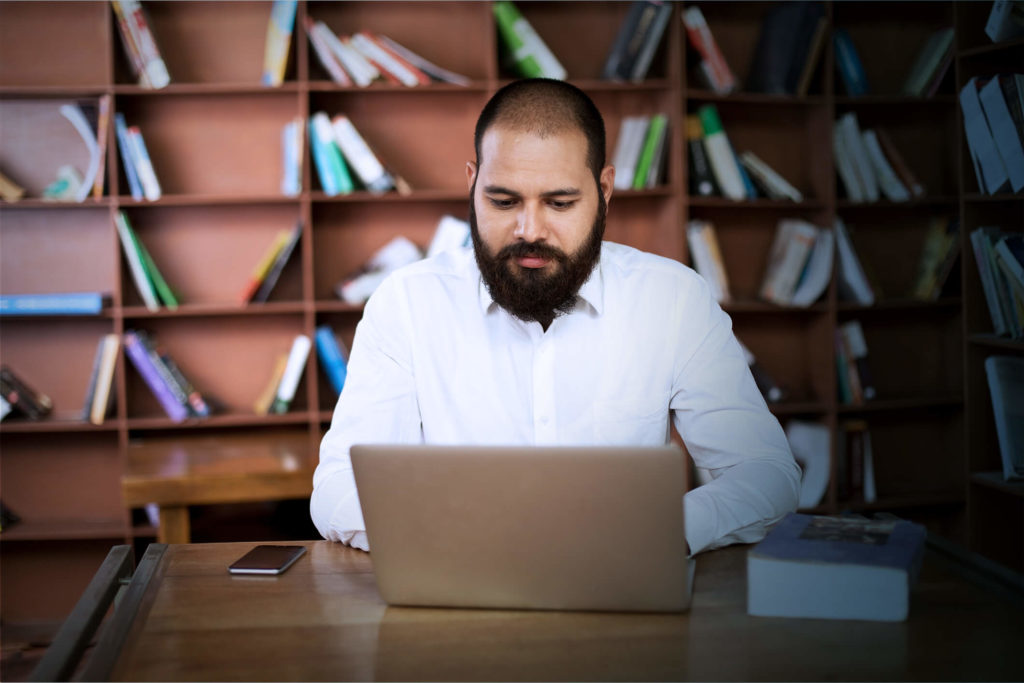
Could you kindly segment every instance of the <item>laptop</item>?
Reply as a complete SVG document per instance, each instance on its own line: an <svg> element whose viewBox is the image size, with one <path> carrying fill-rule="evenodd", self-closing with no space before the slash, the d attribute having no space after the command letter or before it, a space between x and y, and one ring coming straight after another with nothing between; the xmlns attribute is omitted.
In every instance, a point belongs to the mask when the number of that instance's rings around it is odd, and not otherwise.
<svg viewBox="0 0 1024 683"><path fill-rule="evenodd" d="M513 609L678 612L689 607L694 564L686 555L682 499L686 489L686 459L680 447L525 447L394 445L354 445L350 452L379 591L389 605Z"/></svg>

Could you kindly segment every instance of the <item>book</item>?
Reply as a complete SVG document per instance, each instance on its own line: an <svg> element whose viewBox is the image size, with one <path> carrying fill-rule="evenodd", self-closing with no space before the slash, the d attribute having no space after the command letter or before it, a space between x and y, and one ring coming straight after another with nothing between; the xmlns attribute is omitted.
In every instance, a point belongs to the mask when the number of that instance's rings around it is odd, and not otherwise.
<svg viewBox="0 0 1024 683"><path fill-rule="evenodd" d="M298 4L296 0L274 0L271 6L264 51L264 61L260 84L275 87L283 83Z"/></svg>
<svg viewBox="0 0 1024 683"><path fill-rule="evenodd" d="M2 420L8 416L12 411L13 409L10 403L4 396L0 395L0 420Z"/></svg>
<svg viewBox="0 0 1024 683"><path fill-rule="evenodd" d="M736 200L744 200L747 194L733 148L722 125L715 104L706 104L698 110L704 136L704 144L716 182L726 198Z"/></svg>
<svg viewBox="0 0 1024 683"><path fill-rule="evenodd" d="M127 131L129 148L137 175L142 186L144 198L149 201L157 201L162 195L162 190L157 177L141 131L137 126L130 126Z"/></svg>
<svg viewBox="0 0 1024 683"><path fill-rule="evenodd" d="M508 0L498 0L492 4L492 9L502 41L514 57L514 63L521 76L532 78L547 78L563 80L567 77L567 72L532 26L523 16L514 3Z"/></svg>
<svg viewBox="0 0 1024 683"><path fill-rule="evenodd" d="M950 27L945 27L931 33L918 53L905 79L901 91L904 95L915 96L924 96L935 75L953 49L954 29Z"/></svg>
<svg viewBox="0 0 1024 683"><path fill-rule="evenodd" d="M0 171L0 196L4 201L13 202L20 200L25 195L26 190Z"/></svg>
<svg viewBox="0 0 1024 683"><path fill-rule="evenodd" d="M393 53L432 78L437 81L463 86L468 86L472 84L471 79L443 68L433 63L383 34L378 33L374 36L379 43Z"/></svg>
<svg viewBox="0 0 1024 683"><path fill-rule="evenodd" d="M1012 234L1000 238L995 244L994 248L997 256L1006 266L1006 271L1010 279L1014 280L1018 287L1024 288L1024 235L1018 234Z"/></svg>
<svg viewBox="0 0 1024 683"><path fill-rule="evenodd" d="M742 185L743 185L746 199L756 199L762 196L762 192L751 176L747 171L745 166L741 163L739 155L733 150L733 154L735 163Z"/></svg>
<svg viewBox="0 0 1024 683"><path fill-rule="evenodd" d="M288 358L284 372L273 402L270 408L270 412L276 414L286 413L292 402L311 348L311 340L307 336L300 334L295 337Z"/></svg>
<svg viewBox="0 0 1024 683"><path fill-rule="evenodd" d="M123 341L126 355L162 408L171 420L175 422L183 422L188 416L187 401L178 400L170 387L163 378L158 368L153 362L148 350L136 332L132 330L124 330Z"/></svg>
<svg viewBox="0 0 1024 683"><path fill-rule="evenodd" d="M996 285L995 276L990 261L988 252L990 241L999 237L1001 232L998 228L991 226L982 226L970 232L970 239L975 258L983 292L995 333L999 335L1005 334L1010 330L1009 325L1003 316L1003 307L1000 301L1000 295Z"/></svg>
<svg viewBox="0 0 1024 683"><path fill-rule="evenodd" d="M133 73L140 87L152 88L147 75L138 43L130 27L129 19L122 4L113 0L111 4L115 13L121 45Z"/></svg>
<svg viewBox="0 0 1024 683"><path fill-rule="evenodd" d="M836 65L847 94L854 97L865 95L870 91L863 65L853 42L845 28L837 27L833 33L833 39Z"/></svg>
<svg viewBox="0 0 1024 683"><path fill-rule="evenodd" d="M138 0L111 0L115 13L119 16L119 28L128 35L123 37L125 44L133 46L138 54L138 60L133 59L132 63L141 86L158 89L165 87L170 83L170 76L149 27L149 23L142 6ZM123 15L124 23L120 21Z"/></svg>
<svg viewBox="0 0 1024 683"><path fill-rule="evenodd" d="M306 14L304 20L307 36L319 61L333 81L343 86L353 86L353 80L344 69L340 61L323 34L324 30L330 31L322 22L316 22Z"/></svg>
<svg viewBox="0 0 1024 683"><path fill-rule="evenodd" d="M873 168L863 137L856 112L850 111L842 115L836 123L836 128L840 131L842 144L849 159L859 185L863 192L863 201L877 202L880 196L879 192L878 179Z"/></svg>
<svg viewBox="0 0 1024 683"><path fill-rule="evenodd" d="M303 138L304 128L301 117L297 117L284 125L282 129L282 170L281 191L284 196L295 197L301 193L301 186L303 155Z"/></svg>
<svg viewBox="0 0 1024 683"><path fill-rule="evenodd" d="M869 306L874 303L874 294L843 221L837 216L835 220L835 235L838 255L837 274L838 291L841 299L855 302L862 305Z"/></svg>
<svg viewBox="0 0 1024 683"><path fill-rule="evenodd" d="M695 114L687 114L686 119L686 134L688 157L688 183L691 194L702 196L711 196L719 193L714 177L703 143L703 129L699 117Z"/></svg>
<svg viewBox="0 0 1024 683"><path fill-rule="evenodd" d="M317 326L315 335L318 358L320 359L321 365L337 397L341 395L347 372L347 352L338 341L334 332L328 324Z"/></svg>
<svg viewBox="0 0 1024 683"><path fill-rule="evenodd" d="M1024 189L1024 129L1019 128L1012 117L1000 83L1000 76L994 76L982 85L978 92L978 97L997 151L1003 162L1008 178L1011 191L1016 193Z"/></svg>
<svg viewBox="0 0 1024 683"><path fill-rule="evenodd" d="M625 116L620 123L618 136L612 158L612 162L616 172L613 184L614 188L623 190L632 188L650 119L648 115Z"/></svg>
<svg viewBox="0 0 1024 683"><path fill-rule="evenodd" d="M331 121L334 138L349 167L353 170L360 181L370 192L380 193L395 189L395 181L347 116L339 113Z"/></svg>
<svg viewBox="0 0 1024 683"><path fill-rule="evenodd" d="M804 63L795 87L795 94L799 97L805 97L809 92L812 79L817 69L821 54L827 41L829 25L827 17L821 16L817 20L806 55Z"/></svg>
<svg viewBox="0 0 1024 683"><path fill-rule="evenodd" d="M1003 42L1017 37L1024 36L1024 8L1019 0L994 0L985 26L985 34L995 43Z"/></svg>
<svg viewBox="0 0 1024 683"><path fill-rule="evenodd" d="M737 339L742 352L757 386L766 402L771 403L777 403L785 399L787 395L786 389L780 384L775 379L763 366L747 346Z"/></svg>
<svg viewBox="0 0 1024 683"><path fill-rule="evenodd" d="M187 378L167 351L152 337L140 331L139 335L148 350L155 364L178 399L182 400L190 416L203 418L212 415L213 408L203 396Z"/></svg>
<svg viewBox="0 0 1024 683"><path fill-rule="evenodd" d="M983 112L979 94L980 83L977 77L972 77L959 92L959 100L963 117L963 127L980 192L992 195L1008 187L1010 180L1002 158L998 151L988 122Z"/></svg>
<svg viewBox="0 0 1024 683"><path fill-rule="evenodd" d="M93 197L98 199L102 197L105 184L107 149L110 137L110 119L112 108L112 96L107 93L98 97L98 112L96 138L98 151L98 157L97 168L92 189Z"/></svg>
<svg viewBox="0 0 1024 683"><path fill-rule="evenodd" d="M136 201L143 199L142 185L139 179L133 155L127 127L124 116L120 111L114 114L115 126L115 133L124 171L127 178L132 199Z"/></svg>
<svg viewBox="0 0 1024 683"><path fill-rule="evenodd" d="M671 3L657 0L633 0L606 59L601 78L608 80L642 82L648 72L652 58L662 38L672 12Z"/></svg>
<svg viewBox="0 0 1024 683"><path fill-rule="evenodd" d="M123 252L137 290L147 309L151 311L158 311L159 305L155 290L146 272L134 233L123 211L119 211L115 216L115 223Z"/></svg>
<svg viewBox="0 0 1024 683"><path fill-rule="evenodd" d="M740 154L740 161L750 175L757 180L771 198L776 199L786 199L796 202L804 201L802 193L749 149Z"/></svg>
<svg viewBox="0 0 1024 683"><path fill-rule="evenodd" d="M994 355L986 358L984 362L986 377L991 397L1004 479L1009 480L1024 480L1024 359L1019 357Z"/></svg>
<svg viewBox="0 0 1024 683"><path fill-rule="evenodd" d="M48 293L8 294L0 295L0 316L5 315L96 315L102 313L103 307L110 297L109 293L97 292L72 292L68 293Z"/></svg>
<svg viewBox="0 0 1024 683"><path fill-rule="evenodd" d="M398 83L407 87L413 87L430 84L430 78L425 74L386 48L369 31L361 31L351 35L351 44L357 50L378 69L381 73L388 74Z"/></svg>
<svg viewBox="0 0 1024 683"><path fill-rule="evenodd" d="M877 127L873 129L875 138L880 146L885 158L903 185L913 197L918 198L923 197L926 192L924 186L907 164L904 158L884 129Z"/></svg>
<svg viewBox="0 0 1024 683"><path fill-rule="evenodd" d="M864 202L866 198L866 192L857 172L854 166L854 162L846 143L846 136L844 130L835 124L832 131L833 154L837 173L842 183L842 187L848 199L853 202Z"/></svg>
<svg viewBox="0 0 1024 683"><path fill-rule="evenodd" d="M287 239L283 247L278 251L257 290L250 300L254 303L265 303L281 275L302 235L302 223L300 219L290 231L286 231Z"/></svg>
<svg viewBox="0 0 1024 683"><path fill-rule="evenodd" d="M830 460L831 454L831 436L829 427L820 423L801 420L789 420L784 430L795 460L800 464L802 472L798 509L814 508L822 502L827 491L831 470Z"/></svg>
<svg viewBox="0 0 1024 683"><path fill-rule="evenodd" d="M947 264L951 267L951 261L959 249L959 221L934 216L929 222L910 292L912 298L924 300L933 300L937 298L948 273Z"/></svg>
<svg viewBox="0 0 1024 683"><path fill-rule="evenodd" d="M274 239L265 251L251 273L249 278L242 290L238 301L244 305L251 300L267 275L277 256L289 241L290 230L281 230L275 235Z"/></svg>
<svg viewBox="0 0 1024 683"><path fill-rule="evenodd" d="M471 246L471 230L468 222L449 215L443 215L439 222L426 252L426 258L430 258L442 252Z"/></svg>
<svg viewBox="0 0 1024 683"><path fill-rule="evenodd" d="M422 255L418 247L404 236L397 236L375 252L371 258L358 272L346 277L336 284L335 292L340 299L351 304L361 304L368 300L375 290L391 272L401 267L420 260Z"/></svg>
<svg viewBox="0 0 1024 683"><path fill-rule="evenodd" d="M267 384L253 405L254 413L258 415L264 415L268 414L277 392L277 390L286 369L289 355L285 353L278 356L275 362L273 370Z"/></svg>
<svg viewBox="0 0 1024 683"><path fill-rule="evenodd" d="M126 214L119 210L116 220L119 226L119 236L121 232L121 227L125 228L125 234L131 241L140 262L145 281L149 283L149 288L164 305L171 309L176 309L179 302L136 232L132 228ZM147 298L143 294L144 302Z"/></svg>
<svg viewBox="0 0 1024 683"><path fill-rule="evenodd" d="M95 183L100 162L101 152L97 142L96 132L92 128L81 107L77 105L65 104L60 106L59 111L73 126L85 143L89 154L89 164L74 195L74 200L78 202L84 201L93 189Z"/></svg>
<svg viewBox="0 0 1024 683"><path fill-rule="evenodd" d="M880 191L892 202L902 202L909 201L911 197L910 191L905 187L886 157L874 130L865 130L862 134L863 147L866 151L879 186Z"/></svg>
<svg viewBox="0 0 1024 683"><path fill-rule="evenodd" d="M833 231L826 228L817 228L817 234L811 251L789 302L790 306L806 307L811 305L819 299L826 291L831 280L834 260L835 242Z"/></svg>
<svg viewBox="0 0 1024 683"><path fill-rule="evenodd" d="M716 301L723 303L731 300L728 278L713 224L705 220L692 220L687 224L686 234L694 268L707 282Z"/></svg>
<svg viewBox="0 0 1024 683"><path fill-rule="evenodd" d="M785 81L785 94L798 95L798 87L805 70L807 70L810 53L814 48L814 43L819 33L823 33L827 25L823 2L803 1L797 3L800 7L799 22L793 35L793 46ZM812 72L815 64L811 63L810 68Z"/></svg>
<svg viewBox="0 0 1024 683"><path fill-rule="evenodd" d="M698 72L708 88L719 94L728 94L738 87L737 81L714 38L703 14L698 6L692 5L682 10L682 19L689 44L699 56Z"/></svg>
<svg viewBox="0 0 1024 683"><path fill-rule="evenodd" d="M353 191L354 185L347 165L335 138L335 133L330 120L325 112L320 111L313 114L310 118L310 144L313 158L323 190L328 195L347 194Z"/></svg>
<svg viewBox="0 0 1024 683"><path fill-rule="evenodd" d="M89 413L85 416L92 424L101 425L112 408L115 393L112 389L113 379L119 353L120 340L117 334L105 334L100 340L97 349L95 381L89 382L93 389L89 394L89 398L83 411Z"/></svg>
<svg viewBox="0 0 1024 683"><path fill-rule="evenodd" d="M748 593L747 611L750 615L838 619L854 619L898 622L906 619L909 611L910 591L922 563L926 533L923 526L903 520L871 520L858 517L831 517L789 513L764 539L749 551L747 565Z"/></svg>
<svg viewBox="0 0 1024 683"><path fill-rule="evenodd" d="M775 94L794 94L818 19L823 16L823 6L816 2L785 2L771 7L765 14L754 50L746 82L746 89L752 92Z"/></svg>
<svg viewBox="0 0 1024 683"><path fill-rule="evenodd" d="M784 219L779 221L768 257L768 263L759 293L760 298L782 305L789 305L806 262L811 253L818 231L817 227L798 219Z"/></svg>
<svg viewBox="0 0 1024 683"><path fill-rule="evenodd" d="M860 390L860 398L864 401L875 399L877 393L868 361L868 349L861 324L856 320L852 320L839 325L839 331L843 340L845 350L848 355L847 360L852 370L856 375L856 380Z"/></svg>
<svg viewBox="0 0 1024 683"><path fill-rule="evenodd" d="M380 72L361 55L358 51L353 48L347 39L343 39L330 30L325 23L319 21L314 23L314 30L322 41L327 47L352 81L359 87L365 87L381 76Z"/></svg>
<svg viewBox="0 0 1024 683"><path fill-rule="evenodd" d="M50 414L53 408L52 399L46 394L33 388L21 376L17 374L7 365L0 365L0 394L10 405L12 409L18 411L31 420L38 420Z"/></svg>
<svg viewBox="0 0 1024 683"><path fill-rule="evenodd" d="M661 163L661 158L665 148L665 140L667 133L668 116L664 114L657 114L652 116L646 130L631 187L638 190L653 187L653 183L648 183L651 177L657 177L657 169Z"/></svg>

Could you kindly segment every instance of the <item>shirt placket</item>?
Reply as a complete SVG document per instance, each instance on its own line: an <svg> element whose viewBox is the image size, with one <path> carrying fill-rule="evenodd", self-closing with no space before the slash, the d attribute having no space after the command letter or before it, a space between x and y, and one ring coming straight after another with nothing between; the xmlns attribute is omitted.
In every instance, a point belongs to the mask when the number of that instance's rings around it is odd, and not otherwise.
<svg viewBox="0 0 1024 683"><path fill-rule="evenodd" d="M553 336L550 331L546 334L537 335L534 339L533 378L533 413L535 444L557 444L557 419L555 385L555 345Z"/></svg>

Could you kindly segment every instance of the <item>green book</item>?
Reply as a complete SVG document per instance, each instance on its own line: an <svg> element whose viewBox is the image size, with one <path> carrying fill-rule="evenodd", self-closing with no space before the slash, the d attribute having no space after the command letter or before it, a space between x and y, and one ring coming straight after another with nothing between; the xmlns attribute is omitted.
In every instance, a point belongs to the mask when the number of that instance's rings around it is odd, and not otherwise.
<svg viewBox="0 0 1024 683"><path fill-rule="evenodd" d="M667 116L663 114L656 114L650 121L633 180L632 187L637 190L647 188L647 181L653 164L658 163L659 150L663 144L667 121Z"/></svg>
<svg viewBox="0 0 1024 683"><path fill-rule="evenodd" d="M514 57L517 69L522 76L532 78L540 77L558 79L566 79L567 73L544 42L514 4L508 0L499 0L492 5L500 36Z"/></svg>
<svg viewBox="0 0 1024 683"><path fill-rule="evenodd" d="M134 230L125 214L122 211L120 215L123 220L123 224L141 263L143 271L153 290L167 308L177 308L179 303L169 286L162 276L154 261Z"/></svg>
<svg viewBox="0 0 1024 683"><path fill-rule="evenodd" d="M327 146L327 157L339 185L339 193L344 194L351 193L354 189L354 183L351 174L342 154L339 146L336 141L332 140Z"/></svg>

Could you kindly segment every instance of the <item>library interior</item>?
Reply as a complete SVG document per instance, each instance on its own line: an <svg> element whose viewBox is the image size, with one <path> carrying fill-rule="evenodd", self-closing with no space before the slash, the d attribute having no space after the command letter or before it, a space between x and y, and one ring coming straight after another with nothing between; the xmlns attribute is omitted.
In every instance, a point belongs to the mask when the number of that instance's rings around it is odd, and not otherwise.
<svg viewBox="0 0 1024 683"><path fill-rule="evenodd" d="M568 1L96 0L1 0L0 15L0 618L3 680L131 679L135 680L490 679L1023 679L1024 587L1024 1ZM589 95L605 120L608 162L616 168L604 239L680 262L700 274L730 322L766 406L782 427L802 475L796 520L844 520L883 526L916 549L898 575L909 611L899 626L841 613L756 612L754 572L771 549L740 545L699 554L690 613L632 621L610 614L394 609L374 590L372 555L323 540L309 517L314 470L345 381L349 353L368 300L390 273L443 252L472 248L466 164L475 158L474 127L485 104L505 84L536 77L566 80ZM310 551L274 583L230 581L225 567L256 543L301 544ZM939 653L940 625L957 619L980 635ZM268 627L255 606L220 615L263 585ZM80 612L104 576L112 583L88 620ZM272 637L294 649L285 663L265 661ZM686 490L700 487L710 476L686 458ZM309 611L309 623L293 620L288 603ZM720 639L750 648L735 659ZM785 658L794 647L828 650Z"/></svg>

